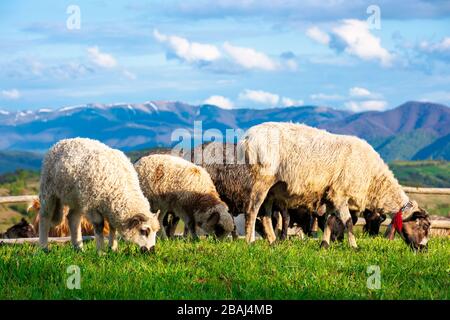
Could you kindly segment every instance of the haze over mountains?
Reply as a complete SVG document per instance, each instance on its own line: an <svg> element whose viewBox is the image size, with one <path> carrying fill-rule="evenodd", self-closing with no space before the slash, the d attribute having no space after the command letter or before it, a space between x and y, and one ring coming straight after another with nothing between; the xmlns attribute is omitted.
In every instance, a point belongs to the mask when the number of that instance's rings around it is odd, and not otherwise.
<svg viewBox="0 0 450 320"><path fill-rule="evenodd" d="M155 101L138 104L91 104L61 108L57 110L42 109L35 111L5 112L0 110L0 165L9 168L8 161L15 161L20 153L10 151L20 151L43 152L60 139L79 136L97 139L109 145L126 151L161 146L171 146L171 135L174 130L184 128L192 132L194 121L202 121L203 130L214 128L224 132L228 128L239 128L244 130L256 124L268 121L288 121L299 122L318 127L337 133L356 135L370 142L386 161L398 160L441 159L450 160L450 108L439 104L420 102L407 102L396 108L382 112L375 111L356 113L324 107L308 106L257 110L253 109L223 109L210 105L195 106L179 102L159 102ZM35 160L33 155L33 161L29 161L27 166L34 166ZM22 154L21 159L28 158Z"/></svg>

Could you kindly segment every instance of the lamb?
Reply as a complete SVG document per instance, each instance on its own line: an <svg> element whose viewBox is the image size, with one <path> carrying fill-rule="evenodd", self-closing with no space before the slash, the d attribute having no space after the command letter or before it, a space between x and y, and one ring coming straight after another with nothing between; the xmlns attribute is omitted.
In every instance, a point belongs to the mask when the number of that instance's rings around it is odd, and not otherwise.
<svg viewBox="0 0 450 320"><path fill-rule="evenodd" d="M238 146L250 167L251 177L247 177L250 186L248 201L245 203L247 216L246 225L246 242L254 242L254 231L256 216L269 190L273 190L277 201L285 203L287 208L302 205L315 212L324 199L332 205L338 217L347 229L350 247L358 248L353 234L350 210L361 212L367 209L373 212L377 211L389 214L396 218L396 229L405 241L414 249L425 249L427 244L430 225L428 214L417 206L417 202L411 202L387 166L376 151L366 142L356 137L332 134L325 131L299 124L267 122L250 128ZM326 248L330 244L331 229L327 223L321 245Z"/></svg>
<svg viewBox="0 0 450 320"><path fill-rule="evenodd" d="M226 237L234 228L233 217L229 214L227 205L221 200L211 179L206 170L194 164L179 157L165 154L145 156L135 163L135 168L140 180L141 188L153 207L158 208L161 212L159 219L161 225L166 214L172 212L183 220L193 238L197 238L195 227L199 227L207 233L214 233L218 238ZM161 227L161 237L166 238L166 231Z"/></svg>
<svg viewBox="0 0 450 320"><path fill-rule="evenodd" d="M143 252L154 251L156 234L159 229L158 217L151 212L149 203L141 191L137 175L130 161L123 153L95 140L80 138L62 140L54 145L45 156L42 169L40 184L40 205L39 238L40 244L44 250L48 250L48 235L50 227L61 223L64 215L63 210L64 206L70 208L67 216L73 246L77 249L83 249L80 223L83 213L93 225L97 244L97 248L100 252L103 247L103 234L104 220L108 221L110 229L109 238L109 245L113 251L117 249L116 231L120 233L125 240L138 244Z"/></svg>

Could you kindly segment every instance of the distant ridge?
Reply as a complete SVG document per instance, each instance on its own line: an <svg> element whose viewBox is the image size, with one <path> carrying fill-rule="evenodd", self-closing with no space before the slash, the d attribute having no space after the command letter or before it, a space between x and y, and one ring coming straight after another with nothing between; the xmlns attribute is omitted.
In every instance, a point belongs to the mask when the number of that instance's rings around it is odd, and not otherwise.
<svg viewBox="0 0 450 320"><path fill-rule="evenodd" d="M214 128L223 131L228 128L239 128L245 130L254 125L268 121L290 121L303 123L322 128L337 133L356 135L370 142L386 161L418 159L440 159L449 160L450 108L443 105L426 102L407 102L394 109L381 112L372 111L356 113L324 107L309 106L263 109L224 109L210 105L193 106L182 102L164 101L149 101L142 103L91 104L64 107L57 110L42 109L35 111L6 112L0 110L0 150L38 151L43 152L60 139L80 136L93 138L104 142L113 147L125 150L136 150L153 147L170 145L172 132L176 129L184 128L192 132L194 121L202 121L203 130Z"/></svg>

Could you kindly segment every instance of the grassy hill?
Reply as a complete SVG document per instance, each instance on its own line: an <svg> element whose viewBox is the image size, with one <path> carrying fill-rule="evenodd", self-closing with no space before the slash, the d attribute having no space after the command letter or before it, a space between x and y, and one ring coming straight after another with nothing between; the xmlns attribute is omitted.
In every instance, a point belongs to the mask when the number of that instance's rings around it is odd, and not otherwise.
<svg viewBox="0 0 450 320"><path fill-rule="evenodd" d="M450 162L446 161L396 161L389 165L395 175L402 185L420 187L450 188Z"/></svg>

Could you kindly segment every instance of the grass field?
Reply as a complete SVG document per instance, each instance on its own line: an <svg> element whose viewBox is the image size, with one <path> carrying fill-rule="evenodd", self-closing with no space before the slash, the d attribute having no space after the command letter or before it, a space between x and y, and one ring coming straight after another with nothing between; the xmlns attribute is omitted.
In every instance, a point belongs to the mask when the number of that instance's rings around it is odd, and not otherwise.
<svg viewBox="0 0 450 320"><path fill-rule="evenodd" d="M136 246L120 243L119 252L110 252L101 256L96 253L93 242L88 243L84 252L76 252L68 245L51 245L51 252L47 254L33 245L5 245L0 248L0 299L448 299L450 291L450 239L436 238L431 240L428 253L414 254L400 239L390 242L380 237L372 239L361 236L358 240L360 251L351 251L346 243L333 245L329 250L320 250L318 241L293 239L271 246L264 241L258 241L249 247L243 240L217 242L212 239L203 239L197 242L182 240L159 241L156 255L142 255ZM81 289L70 290L65 286L68 278L67 268L72 265L78 265L81 271ZM381 288L377 290L367 289L367 268L371 265L379 266L381 271Z"/></svg>

